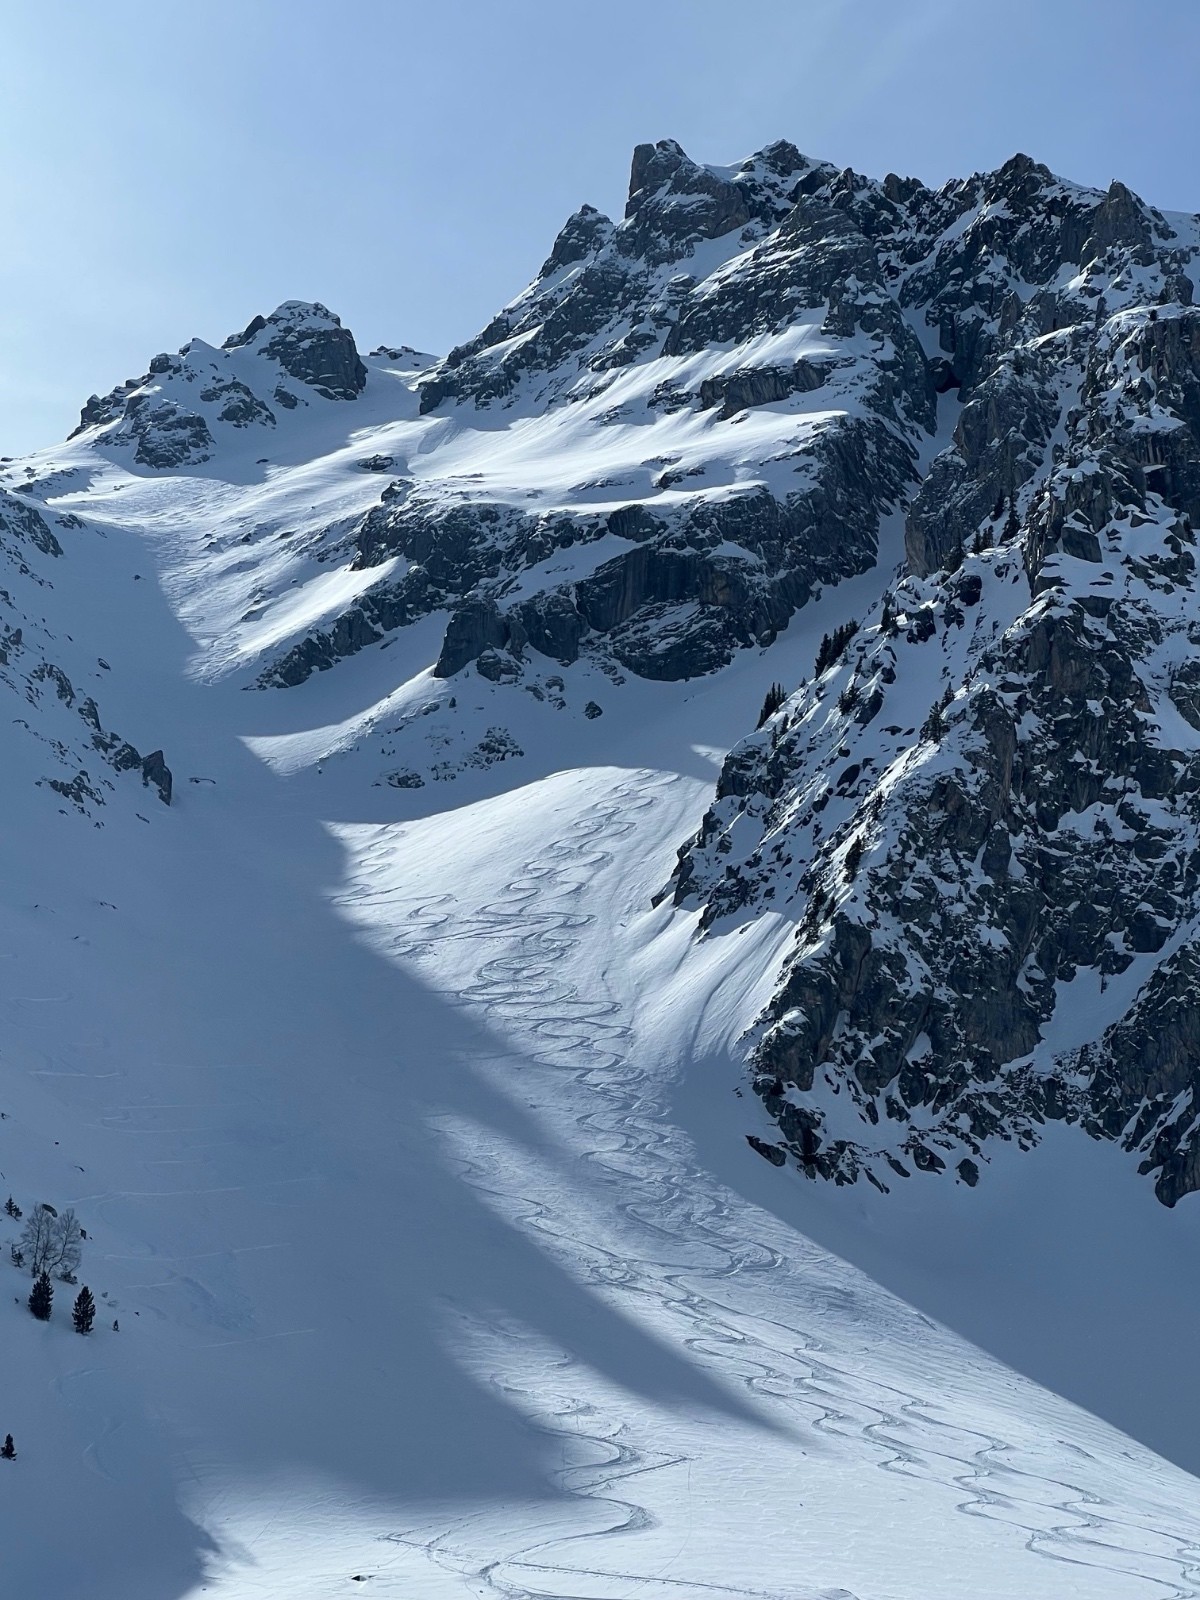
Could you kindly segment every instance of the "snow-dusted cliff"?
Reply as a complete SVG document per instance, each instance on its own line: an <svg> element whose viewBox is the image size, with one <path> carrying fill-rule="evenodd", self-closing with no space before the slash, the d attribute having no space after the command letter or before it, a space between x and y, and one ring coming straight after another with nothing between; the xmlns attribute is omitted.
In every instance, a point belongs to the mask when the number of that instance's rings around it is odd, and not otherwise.
<svg viewBox="0 0 1200 1600"><path fill-rule="evenodd" d="M834 658L728 757L713 807L679 868L677 898L701 897L707 920L765 905L797 916L798 933L755 1043L756 1087L785 1138L763 1152L843 1180L949 1169L973 1184L995 1138L1035 1143L1046 1119L1064 1119L1135 1152L1168 1205L1200 1184L1194 1101L1199 1084L1194 983L1200 760L1194 660L1199 631L1194 521L1200 513L1200 313L1191 306L1197 263L1195 219L1158 217L1116 184L1104 198L1080 195L1023 162L981 185L989 201L906 285L946 282L969 308L968 335L951 319L948 342L964 356L951 444L934 459L906 515L907 576L884 591Z"/></svg>

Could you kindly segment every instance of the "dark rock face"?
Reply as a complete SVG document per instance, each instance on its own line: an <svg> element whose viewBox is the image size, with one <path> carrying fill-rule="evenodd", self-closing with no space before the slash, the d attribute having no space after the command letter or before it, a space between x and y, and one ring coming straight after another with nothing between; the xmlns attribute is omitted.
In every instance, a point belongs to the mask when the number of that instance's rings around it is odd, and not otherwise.
<svg viewBox="0 0 1200 1600"><path fill-rule="evenodd" d="M165 762L162 750L157 750L142 759L141 766L143 785L154 785L164 805L171 805L173 786L172 774Z"/></svg>
<svg viewBox="0 0 1200 1600"><path fill-rule="evenodd" d="M1200 1016L1195 1003L1200 905L1200 680L1195 517L1200 448L1200 320L1190 293L1200 248L1195 219L1164 219L1115 183L1105 195L1067 187L1023 157L993 175L908 196L841 178L828 191L879 244L912 266L899 297L938 329L947 364L935 386L961 399L951 446L934 460L907 510L908 578L887 592L846 649L729 755L703 826L681 852L675 897L699 902L706 927L752 910L793 912L797 929L751 1043L754 1086L786 1153L807 1174L887 1186L900 1174L945 1172L970 1185L983 1181L993 1141L1037 1142L1044 1122L1063 1119L1134 1154L1166 1205L1200 1187L1200 1139L1192 1108L1200 1094ZM931 248L928 230L960 222Z"/></svg>
<svg viewBox="0 0 1200 1600"><path fill-rule="evenodd" d="M146 769L139 751L114 731L104 729L97 700L77 687L86 677L95 678L97 667L108 672L108 662L81 654L71 635L51 630L44 614L51 606L57 565L71 559L44 514L21 495L0 487L0 559L5 575L0 591L0 689L11 694L9 787L19 784L24 766L34 785L99 822L97 815L119 789L114 777ZM150 761L150 781L167 784L164 799L170 795L170 775L159 752ZM29 496L50 491L54 476L37 483L27 481L22 493ZM55 519L61 529L83 527L80 517L60 514Z"/></svg>
<svg viewBox="0 0 1200 1600"><path fill-rule="evenodd" d="M468 601L454 613L447 628L443 648L435 669L435 675L444 678L455 674L484 651L506 646L510 638L509 629L495 604L478 598Z"/></svg>
<svg viewBox="0 0 1200 1600"><path fill-rule="evenodd" d="M170 401L157 405L148 404L142 396L133 396L125 409L131 438L136 444L134 459L138 464L162 469L201 464L212 457L214 441L203 417L187 411Z"/></svg>
<svg viewBox="0 0 1200 1600"><path fill-rule="evenodd" d="M314 388L327 398L349 400L355 399L365 386L367 374L350 331L342 327L339 319L320 304L309 305L289 301L272 314L253 337L258 353L275 361L293 378Z"/></svg>
<svg viewBox="0 0 1200 1600"><path fill-rule="evenodd" d="M244 428L256 423L264 423L274 427L276 420L269 407L252 392L247 385L236 380L230 380L224 383L217 383L202 391L199 398L206 403L218 403L220 408L217 414L219 421L228 423L238 428Z"/></svg>
<svg viewBox="0 0 1200 1600"><path fill-rule="evenodd" d="M637 146L633 154L625 219L629 225L622 238L624 252L653 264L681 255L686 247L698 241L718 238L749 223L753 214L749 186L728 180L689 159L676 141L666 140Z"/></svg>
<svg viewBox="0 0 1200 1600"><path fill-rule="evenodd" d="M612 233L612 223L594 207L585 205L569 219L560 232L548 257L539 274L539 281L586 258L607 243Z"/></svg>
<svg viewBox="0 0 1200 1600"><path fill-rule="evenodd" d="M57 557L62 555L62 546L44 518L36 509L7 491L0 488L0 549L19 569L25 566L19 547L26 544L45 555Z"/></svg>
<svg viewBox="0 0 1200 1600"><path fill-rule="evenodd" d="M703 409L719 406L722 418L727 419L744 410L788 399L792 394L808 392L819 388L824 381L824 373L809 362L799 361L790 369L760 368L702 380L699 390L699 407Z"/></svg>

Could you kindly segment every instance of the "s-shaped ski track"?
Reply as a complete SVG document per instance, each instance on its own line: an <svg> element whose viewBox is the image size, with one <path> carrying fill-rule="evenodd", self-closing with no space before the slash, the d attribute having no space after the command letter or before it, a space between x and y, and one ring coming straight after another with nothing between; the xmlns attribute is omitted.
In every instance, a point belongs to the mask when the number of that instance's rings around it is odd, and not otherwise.
<svg viewBox="0 0 1200 1600"><path fill-rule="evenodd" d="M454 990L504 1041L552 1117L569 1118L571 1147L581 1158L578 1205L548 1182L543 1190L515 1181L514 1164L455 1144L467 1181L531 1233L595 1294L652 1327L761 1416L774 1449L806 1457L832 1447L888 1475L924 1480L950 1511L1001 1525L1046 1565L1046 1596L1088 1596L1089 1575L1126 1575L1130 1600L1196 1600L1200 1593L1200 1526L1186 1536L1128 1516L1093 1483L1074 1482L1040 1470L1031 1446L948 1420L938 1385L935 1327L926 1361L909 1363L914 1388L874 1376L862 1350L891 1331L846 1281L847 1269L799 1235L759 1243L756 1212L697 1163L690 1141L667 1117L665 1082L639 1049L636 992L621 964L624 951L590 907L600 881L623 871L623 852L674 779L651 772L623 776L476 905L449 891L406 895L402 868L393 889L377 886L404 840L377 839L361 855L346 911L373 925L398 963L456 972ZM785 1589L630 1567L634 1541L659 1525L651 1494L629 1497L652 1476L689 1466L690 1453L655 1450L646 1420L609 1388L598 1402L595 1374L569 1350L548 1355L510 1326L490 1345L491 1380L575 1460L557 1473L559 1489L587 1504L581 1531L523 1530L516 1515L501 1549L472 1553L474 1517L461 1518L431 1537L394 1535L396 1541L421 1546L433 1562L508 1600L594 1600L610 1594L760 1600L861 1600L854 1590L789 1581ZM610 1568L593 1564L598 1546L620 1555ZM981 1385L1003 1370L979 1355ZM570 1547L583 1541L592 1560L569 1561ZM916 1317L898 1307L893 1321Z"/></svg>

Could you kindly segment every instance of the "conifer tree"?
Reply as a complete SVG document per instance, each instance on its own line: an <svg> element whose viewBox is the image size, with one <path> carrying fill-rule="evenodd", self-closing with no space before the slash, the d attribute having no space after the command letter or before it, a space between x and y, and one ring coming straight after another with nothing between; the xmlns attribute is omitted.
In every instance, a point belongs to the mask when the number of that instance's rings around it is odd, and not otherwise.
<svg viewBox="0 0 1200 1600"><path fill-rule="evenodd" d="M96 1310L94 1299L89 1288L85 1285L80 1290L75 1300L72 1313L73 1326L77 1333L86 1335L92 1331Z"/></svg>
<svg viewBox="0 0 1200 1600"><path fill-rule="evenodd" d="M856 836L848 849L845 860L845 876L847 881L853 881L860 865L864 851L861 836Z"/></svg>
<svg viewBox="0 0 1200 1600"><path fill-rule="evenodd" d="M8 1460L15 1459L17 1453L15 1447L12 1434L8 1433L5 1437L3 1445L0 1449L0 1458Z"/></svg>
<svg viewBox="0 0 1200 1600"><path fill-rule="evenodd" d="M814 674L818 677L831 666L835 665L843 656L847 647L857 631L858 623L853 619L835 629L832 635L823 635L815 663Z"/></svg>
<svg viewBox="0 0 1200 1600"><path fill-rule="evenodd" d="M783 686L778 683L773 683L766 694L756 727L760 730L783 704L786 696Z"/></svg>
<svg viewBox="0 0 1200 1600"><path fill-rule="evenodd" d="M1008 516L1004 528L1004 541L1013 541L1020 533L1020 523L1014 496L1010 496Z"/></svg>
<svg viewBox="0 0 1200 1600"><path fill-rule="evenodd" d="M931 709L921 729L921 737L935 743L939 743L947 731L947 724L944 714L942 703L935 703Z"/></svg>
<svg viewBox="0 0 1200 1600"><path fill-rule="evenodd" d="M28 1307L34 1317L40 1320L50 1320L52 1311L53 1287L48 1273L43 1269L35 1279L28 1300Z"/></svg>

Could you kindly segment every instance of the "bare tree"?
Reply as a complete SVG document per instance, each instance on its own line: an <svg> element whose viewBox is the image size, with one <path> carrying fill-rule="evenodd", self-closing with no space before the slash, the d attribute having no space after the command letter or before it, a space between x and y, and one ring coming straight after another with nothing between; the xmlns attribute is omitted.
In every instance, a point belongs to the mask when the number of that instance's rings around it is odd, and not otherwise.
<svg viewBox="0 0 1200 1600"><path fill-rule="evenodd" d="M43 1271L68 1280L80 1264L82 1231L73 1209L67 1209L60 1215L54 1207L45 1203L37 1203L26 1220L21 1239L21 1253L34 1277Z"/></svg>
<svg viewBox="0 0 1200 1600"><path fill-rule="evenodd" d="M74 1211L68 1207L54 1222L51 1247L47 1255L46 1270L69 1282L81 1262L81 1229Z"/></svg>
<svg viewBox="0 0 1200 1600"><path fill-rule="evenodd" d="M46 1269L47 1260L54 1246L56 1225L58 1221L58 1215L54 1207L39 1202L33 1208L26 1220L21 1239L21 1251L34 1276Z"/></svg>

